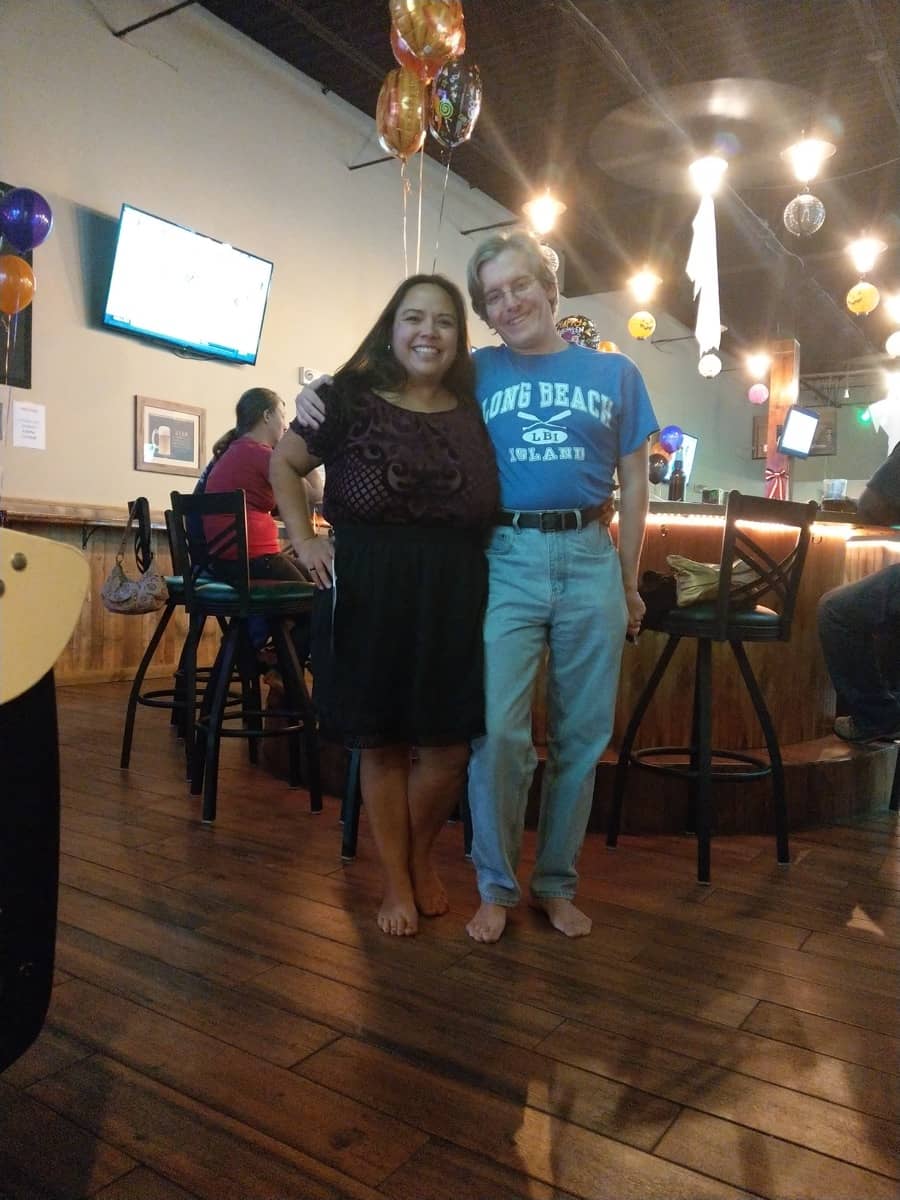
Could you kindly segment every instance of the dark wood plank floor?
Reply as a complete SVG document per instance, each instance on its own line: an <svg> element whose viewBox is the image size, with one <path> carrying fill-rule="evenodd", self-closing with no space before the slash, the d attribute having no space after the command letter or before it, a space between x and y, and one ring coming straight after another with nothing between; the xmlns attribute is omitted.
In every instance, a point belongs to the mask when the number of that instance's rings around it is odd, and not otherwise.
<svg viewBox="0 0 900 1200"><path fill-rule="evenodd" d="M793 837L794 865L777 869L771 842L750 836L715 841L712 888L694 884L694 845L687 839L625 837L614 855L592 836L584 852L582 898L596 925L591 938L570 943L522 908L497 947L477 947L464 934L476 894L459 827L448 826L439 847L453 909L410 940L387 940L373 924L379 874L364 819L357 863L340 865L337 802L311 817L307 797L245 763L243 746L226 747L216 828L201 827L198 802L187 795L180 750L161 712L140 711L132 770L117 769L125 688L94 685L59 692L63 773L63 845L56 986L50 1016L39 1042L0 1078L0 1197L123 1200L376 1200L667 1200L756 1196L799 1200L895 1200L898 1194L900 862L896 821L890 813Z"/></svg>

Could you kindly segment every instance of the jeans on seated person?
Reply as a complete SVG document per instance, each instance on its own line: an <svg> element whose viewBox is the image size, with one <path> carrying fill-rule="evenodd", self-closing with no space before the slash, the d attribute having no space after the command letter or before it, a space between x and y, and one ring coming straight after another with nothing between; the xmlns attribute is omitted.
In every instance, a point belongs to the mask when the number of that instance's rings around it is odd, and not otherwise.
<svg viewBox="0 0 900 1200"><path fill-rule="evenodd" d="M871 737L900 731L900 567L898 563L857 581L832 590L820 599L818 611L818 629L827 667L838 697L838 711L852 716L854 730Z"/></svg>
<svg viewBox="0 0 900 1200"><path fill-rule="evenodd" d="M308 575L295 561L282 552L250 558L248 564L250 580L293 582L310 582ZM309 658L310 627L309 614L303 614L295 619L292 635L296 652L301 665ZM270 634L268 621L262 616L251 616L248 620L248 630L253 647L257 650L263 647L269 639ZM231 582L236 568L226 560L217 560L212 569L214 574L224 582Z"/></svg>

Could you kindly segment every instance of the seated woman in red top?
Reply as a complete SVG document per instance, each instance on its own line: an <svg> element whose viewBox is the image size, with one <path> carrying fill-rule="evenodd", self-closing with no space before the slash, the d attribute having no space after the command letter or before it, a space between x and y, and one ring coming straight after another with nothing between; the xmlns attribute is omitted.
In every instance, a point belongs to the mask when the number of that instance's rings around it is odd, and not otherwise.
<svg viewBox="0 0 900 1200"><path fill-rule="evenodd" d="M309 577L281 550L277 527L273 514L275 499L269 480L270 457L287 426L284 402L273 390L253 387L242 395L236 405L236 426L221 437L213 447L213 459L197 489L208 494L245 490L246 504L249 571L251 579L305 581ZM212 516L203 518L207 539L214 537L228 522L227 517ZM234 547L224 550L215 572L227 578L229 561L236 558Z"/></svg>

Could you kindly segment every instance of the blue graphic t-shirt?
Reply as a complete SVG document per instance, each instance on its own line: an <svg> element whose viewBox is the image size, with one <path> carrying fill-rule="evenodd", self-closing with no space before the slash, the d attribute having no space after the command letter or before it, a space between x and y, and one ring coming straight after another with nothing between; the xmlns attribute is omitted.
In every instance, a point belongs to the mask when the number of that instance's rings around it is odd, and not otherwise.
<svg viewBox="0 0 900 1200"><path fill-rule="evenodd" d="M623 354L599 352L572 344L558 353L539 355L519 354L504 346L475 350L476 396L497 455L501 492L501 507L511 510L536 510L586 507L604 501L611 493L617 461L638 449L658 426L643 379L634 363Z"/></svg>

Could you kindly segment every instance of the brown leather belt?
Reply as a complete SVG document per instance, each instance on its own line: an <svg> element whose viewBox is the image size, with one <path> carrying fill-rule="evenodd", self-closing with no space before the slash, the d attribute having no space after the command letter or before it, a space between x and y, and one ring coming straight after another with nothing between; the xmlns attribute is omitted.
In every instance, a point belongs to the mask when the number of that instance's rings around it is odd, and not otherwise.
<svg viewBox="0 0 900 1200"><path fill-rule="evenodd" d="M495 516L495 524L538 530L545 533L553 533L579 529L613 511L609 503L580 509L537 511L516 511L502 510Z"/></svg>

